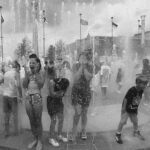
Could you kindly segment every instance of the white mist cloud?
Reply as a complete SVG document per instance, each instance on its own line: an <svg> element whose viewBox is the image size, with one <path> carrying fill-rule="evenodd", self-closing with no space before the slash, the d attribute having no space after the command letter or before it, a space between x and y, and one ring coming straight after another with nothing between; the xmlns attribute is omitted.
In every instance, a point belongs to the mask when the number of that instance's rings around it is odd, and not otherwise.
<svg viewBox="0 0 150 150"><path fill-rule="evenodd" d="M95 3L91 0L91 3L84 3L86 2L81 3L73 1L69 3L62 3L62 7L60 10L62 16L60 24L54 27L47 25L46 30L46 49L48 48L50 44L54 44L57 40L61 39L67 43L73 42L74 41L80 37L80 26L79 13L83 13L82 17L89 22L89 26L82 26L82 38L83 38L88 35L89 32L91 35L104 36L111 36L111 19L110 19L113 15L114 19L114 22L118 24L118 28L114 29L114 34L115 36L122 35L126 35L124 36L136 34L138 30L138 20L142 14L146 15L146 30L150 30L150 10L149 6L150 4L150 0L114 0L100 0L94 1L97 3ZM4 12L3 14L5 18L5 23L4 28L5 30L9 30L13 27L8 25L10 21L13 25L13 20L11 15L11 11L9 12ZM42 48L42 25L39 25L39 44L41 50ZM18 42L20 42L20 37L19 39L18 37L19 41L16 41L16 46L12 49L15 49L17 45ZM7 40L6 38L5 36L5 40Z"/></svg>
<svg viewBox="0 0 150 150"><path fill-rule="evenodd" d="M149 30L150 21L150 15L149 17L150 11L149 7L150 1L148 0L137 0L115 1L115 3L111 3L113 2L109 0L107 1L102 1L94 5L91 3L72 3L72 5L67 5L65 2L64 6L65 10L67 10L63 15L61 24L58 28L57 26L57 34L68 42L70 42L76 38L79 38L79 13L80 13L84 14L82 15L84 19L88 20L89 24L89 26L82 26L82 37L85 37L88 33L88 32L92 34L93 35L106 36L111 36L111 19L110 19L113 15L114 19L114 22L118 24L118 28L114 29L114 33L116 36L119 35L132 35L137 32L138 28L138 24L137 20L139 19L142 14L146 15L146 30Z"/></svg>

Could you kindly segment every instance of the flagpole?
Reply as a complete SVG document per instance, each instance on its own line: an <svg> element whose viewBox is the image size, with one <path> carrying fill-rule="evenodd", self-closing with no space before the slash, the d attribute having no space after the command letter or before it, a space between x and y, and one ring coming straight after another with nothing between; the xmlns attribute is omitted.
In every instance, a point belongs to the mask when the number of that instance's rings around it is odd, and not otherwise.
<svg viewBox="0 0 150 150"><path fill-rule="evenodd" d="M45 10L43 10L43 56L45 59L45 23L46 19L45 16Z"/></svg>
<svg viewBox="0 0 150 150"><path fill-rule="evenodd" d="M114 43L113 38L113 17L111 17L111 21L112 31L112 52L113 50L113 41Z"/></svg>
<svg viewBox="0 0 150 150"><path fill-rule="evenodd" d="M2 19L2 14L1 9L2 11L2 6L0 6L0 10L1 20L1 49L2 53L1 51L2 57L2 64L3 62L3 31L2 22L3 24Z"/></svg>
<svg viewBox="0 0 150 150"><path fill-rule="evenodd" d="M81 37L82 39L81 35L82 37L81 32L81 20L82 14L80 12L79 16L80 14L80 50L81 48Z"/></svg>
<svg viewBox="0 0 150 150"><path fill-rule="evenodd" d="M140 20L138 20L138 35L140 32Z"/></svg>

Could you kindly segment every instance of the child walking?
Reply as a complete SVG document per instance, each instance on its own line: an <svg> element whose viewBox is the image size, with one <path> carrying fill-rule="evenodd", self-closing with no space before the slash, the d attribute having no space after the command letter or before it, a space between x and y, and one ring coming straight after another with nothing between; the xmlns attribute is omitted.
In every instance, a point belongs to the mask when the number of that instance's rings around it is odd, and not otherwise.
<svg viewBox="0 0 150 150"><path fill-rule="evenodd" d="M133 126L134 130L133 135L138 137L142 140L145 140L143 136L141 134L138 128L138 116L137 118L138 111L138 107L140 103L145 86L146 88L147 82L144 78L140 77L137 77L135 83L136 81L136 85L130 88L125 96L124 101L123 99L121 114L121 118L115 138L117 143L122 144L123 142L121 136L121 132L123 128L123 127L127 122L128 118L130 118L130 119L133 124Z"/></svg>

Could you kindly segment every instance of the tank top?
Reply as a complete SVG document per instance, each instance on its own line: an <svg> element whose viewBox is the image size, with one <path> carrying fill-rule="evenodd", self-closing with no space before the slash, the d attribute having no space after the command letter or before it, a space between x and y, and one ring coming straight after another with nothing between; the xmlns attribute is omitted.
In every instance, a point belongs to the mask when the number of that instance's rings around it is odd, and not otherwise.
<svg viewBox="0 0 150 150"><path fill-rule="evenodd" d="M28 94L40 94L41 93L39 88L35 77L37 76L30 73L29 76L29 81L28 90Z"/></svg>

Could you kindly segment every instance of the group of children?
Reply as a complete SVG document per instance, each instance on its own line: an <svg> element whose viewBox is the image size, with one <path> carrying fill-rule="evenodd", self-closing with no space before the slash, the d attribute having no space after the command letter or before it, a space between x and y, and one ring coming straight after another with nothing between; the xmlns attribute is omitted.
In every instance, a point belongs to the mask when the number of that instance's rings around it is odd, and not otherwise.
<svg viewBox="0 0 150 150"><path fill-rule="evenodd" d="M68 138L62 134L64 115L63 113L64 109L64 105L62 100L71 82L66 78L64 78L61 72L63 66L59 66L57 70L54 66L54 62L50 62L46 63L44 75L41 71L41 64L39 58L35 54L31 54L29 58L29 69L24 65L25 75L22 85L25 90L25 96L26 100L25 103L26 111L30 121L31 129L34 139L28 146L29 149L36 147L36 150L42 150L42 112L43 108L41 90L44 84L46 77L47 79L48 90L47 103L47 108L51 121L50 128L50 132L49 143L56 147L60 146L59 145L58 139L64 142L68 142ZM75 140L77 133L77 125L81 116L81 125L82 129L81 133L81 137L83 140L87 139L86 131L87 119L87 113L91 98L90 83L93 76L93 69L86 57L84 53L79 56L79 63L75 64L72 69L73 73L74 84L72 86L72 91L70 99L71 99L75 112L73 119L73 126L72 131L70 135L70 140ZM132 121L134 129L134 135L140 137L140 139L144 140L144 138L141 134L138 128L138 118L137 120L138 109L142 96L144 90L147 85L148 81L144 77L140 76L135 80L136 85L130 88L126 94L123 100L121 114L121 118L115 138L118 143L121 144L123 143L121 136L121 132L123 127L126 123L128 118ZM20 81L17 74L15 72L19 73L20 65L19 67L18 63L14 65L14 77L7 73L4 74L4 84L5 88L10 87L4 91L6 92L13 91L15 87L20 88ZM5 109L11 107L9 114L11 112L13 107L11 101L18 103L14 98L13 93L7 93L3 101L5 105L4 113L7 115L8 111ZM121 69L119 69L117 76L116 82L118 83L118 90L120 90L122 85L121 84L123 75ZM107 66L103 66L101 73L103 75L107 69L108 76L110 74L110 70ZM9 116L7 119L5 116L5 121L6 125L5 129L8 137L8 128ZM58 132L56 135L55 130L57 119L58 121ZM17 82L13 82L14 86L9 87L13 80ZM15 99L18 95L17 90L15 94ZM19 98L22 99L22 94L19 94ZM106 94L105 86L103 93ZM5 80L9 78L9 82ZM21 93L21 91L18 92Z"/></svg>

